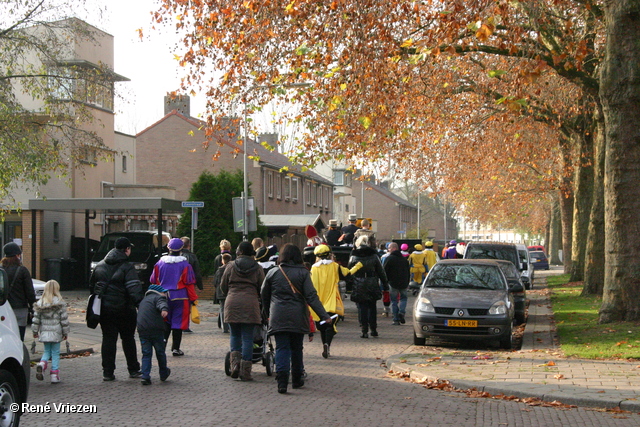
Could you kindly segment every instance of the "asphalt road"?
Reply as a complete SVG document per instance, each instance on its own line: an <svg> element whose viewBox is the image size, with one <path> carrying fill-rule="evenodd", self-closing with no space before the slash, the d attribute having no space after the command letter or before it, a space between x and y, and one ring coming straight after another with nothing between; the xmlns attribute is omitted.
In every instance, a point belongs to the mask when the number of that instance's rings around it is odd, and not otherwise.
<svg viewBox="0 0 640 427"><path fill-rule="evenodd" d="M123 354L119 352L115 382L102 382L100 354L61 360L61 383L54 385L36 380L33 372L29 404L49 406L51 411L25 414L22 426L176 426L181 425L202 426L387 426L410 425L443 426L640 426L640 414L600 412L581 408L573 409L533 406L522 403L482 398L469 398L462 394L427 389L417 384L388 376L385 359L389 356L409 351L412 343L411 318L403 326L392 326L389 318L379 318L379 338L360 339L354 305L348 302L346 322L339 324L339 332L332 347L332 357L324 360L321 356L322 347L318 335L313 343L305 343L305 366L309 375L305 387L282 395L277 393L275 379L266 375L266 369L258 364L253 364L254 382L243 382L230 379L224 372L224 358L228 348L228 335L217 328L216 316L206 314L213 306L204 302L200 307L204 322L191 328L196 332L184 336L182 347L185 357L168 356L172 374L168 382L162 383L158 380L157 365L152 370L152 386L142 386L138 380L128 378ZM55 405L96 405L87 413L72 413L60 411ZM79 322L79 314L73 314L71 319Z"/></svg>

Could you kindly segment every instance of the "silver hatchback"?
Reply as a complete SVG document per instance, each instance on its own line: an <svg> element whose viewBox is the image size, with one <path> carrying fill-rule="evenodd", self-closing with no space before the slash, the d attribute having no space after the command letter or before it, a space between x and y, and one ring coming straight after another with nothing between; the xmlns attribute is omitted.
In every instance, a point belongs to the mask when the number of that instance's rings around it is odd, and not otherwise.
<svg viewBox="0 0 640 427"><path fill-rule="evenodd" d="M497 262L491 260L469 259L442 260L432 268L424 281L414 306L414 345L425 345L426 338L431 336L459 340L467 340L498 341L501 348L512 349L512 329L515 312L513 292L523 291L523 285L519 285L519 289L509 288L507 281Z"/></svg>

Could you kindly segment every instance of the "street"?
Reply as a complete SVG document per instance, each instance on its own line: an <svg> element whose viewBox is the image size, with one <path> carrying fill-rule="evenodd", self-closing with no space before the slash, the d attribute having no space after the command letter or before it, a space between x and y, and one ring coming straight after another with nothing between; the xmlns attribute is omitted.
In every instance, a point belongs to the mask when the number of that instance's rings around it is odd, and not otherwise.
<svg viewBox="0 0 640 427"><path fill-rule="evenodd" d="M379 338L360 339L354 304L346 302L346 321L339 324L329 359L322 359L319 334L312 343L305 342L305 366L309 376L303 389L292 390L283 395L277 393L275 379L266 375L265 366L253 364L253 383L233 380L224 374L224 357L229 348L227 335L217 328L216 307L209 301L203 301L200 306L203 322L192 326L194 333L184 335L182 347L185 357L167 357L172 373L167 383L159 382L156 360L152 372L152 386L142 386L139 379L129 379L122 351L118 356L115 382L103 382L99 346L94 347L95 355L61 360L61 384L49 384L47 375L41 383L32 376L29 403L33 405L51 405L51 412L24 414L22 421L24 426L79 425L97 426L142 425L167 426L184 425L229 426L370 425L381 426L404 425L455 426L640 426L640 415L627 413L607 413L589 409L561 409L483 398L467 398L464 394L429 390L417 384L387 376L385 358L394 354L418 352L423 348L412 346L411 312L407 310L407 324L393 327L389 318L379 318ZM55 412L53 405L95 405L95 412L83 413ZM76 328L87 328L82 324L81 313L70 313L72 324L71 342Z"/></svg>

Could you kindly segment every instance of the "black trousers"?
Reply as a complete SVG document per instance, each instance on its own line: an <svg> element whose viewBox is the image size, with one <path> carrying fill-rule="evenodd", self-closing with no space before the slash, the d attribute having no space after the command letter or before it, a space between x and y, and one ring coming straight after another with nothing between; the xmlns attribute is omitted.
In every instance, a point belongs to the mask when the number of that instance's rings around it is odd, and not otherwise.
<svg viewBox="0 0 640 427"><path fill-rule="evenodd" d="M363 333L367 333L369 330L373 331L377 331L377 301L369 301L365 302L360 302L358 305L359 319Z"/></svg>
<svg viewBox="0 0 640 427"><path fill-rule="evenodd" d="M107 312L101 313L100 319L100 323L102 331L102 344L101 348L103 373L106 376L113 375L116 367L116 357L118 336L120 337L127 364L128 372L132 373L140 371L140 364L137 355L137 350L135 338L135 333L137 322L136 318L137 314L135 309L117 313Z"/></svg>
<svg viewBox="0 0 640 427"><path fill-rule="evenodd" d="M180 349L183 332L183 330L179 329L171 329L169 323L166 323L165 328L164 334L165 342L165 347L168 342L169 335L172 337L172 343L171 350L178 350Z"/></svg>

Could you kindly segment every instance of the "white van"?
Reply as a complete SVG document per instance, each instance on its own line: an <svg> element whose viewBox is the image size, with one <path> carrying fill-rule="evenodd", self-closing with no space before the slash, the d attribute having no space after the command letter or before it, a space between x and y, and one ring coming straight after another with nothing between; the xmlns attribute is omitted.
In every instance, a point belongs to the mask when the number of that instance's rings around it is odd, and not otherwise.
<svg viewBox="0 0 640 427"><path fill-rule="evenodd" d="M535 271L533 265L530 260L529 251L526 245L522 244L516 244L520 261L523 266L526 264L526 268L521 271L521 278L526 289L528 290L533 288L534 278L534 273Z"/></svg>
<svg viewBox="0 0 640 427"><path fill-rule="evenodd" d="M28 351L21 339L15 314L7 300L9 292L9 284L5 270L0 267L0 340L1 344L0 349L0 424L9 426L18 427L20 422L22 404L27 402L30 380L30 359ZM19 409L15 412L15 403Z"/></svg>

